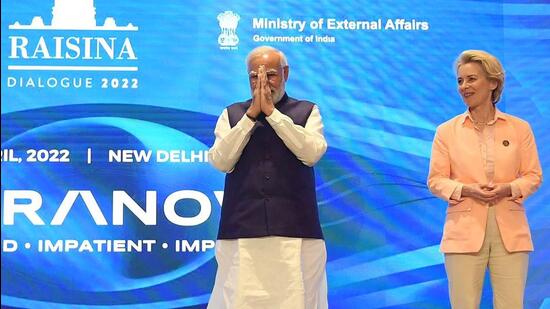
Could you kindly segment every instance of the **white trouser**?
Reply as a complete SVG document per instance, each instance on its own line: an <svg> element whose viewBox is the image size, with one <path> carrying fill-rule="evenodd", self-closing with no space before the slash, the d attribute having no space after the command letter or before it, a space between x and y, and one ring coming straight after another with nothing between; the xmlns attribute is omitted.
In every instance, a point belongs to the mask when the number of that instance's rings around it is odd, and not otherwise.
<svg viewBox="0 0 550 309"><path fill-rule="evenodd" d="M324 240L281 237L265 237L261 238L247 238L232 240L217 240L216 245L216 258L218 265L214 288L208 305L208 309L267 309L271 308L276 309L284 308L289 309L323 309L328 308L327 295L327 287L325 267L326 263L326 250Z"/></svg>

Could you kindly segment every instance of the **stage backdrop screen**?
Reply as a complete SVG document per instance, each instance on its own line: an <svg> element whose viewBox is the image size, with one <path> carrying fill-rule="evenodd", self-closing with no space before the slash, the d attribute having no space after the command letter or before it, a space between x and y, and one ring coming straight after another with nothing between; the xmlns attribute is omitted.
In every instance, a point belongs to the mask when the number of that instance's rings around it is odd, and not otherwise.
<svg viewBox="0 0 550 309"><path fill-rule="evenodd" d="M437 125L467 110L458 94L453 62L464 49L484 49L501 59L506 71L506 83L499 109L529 121L535 134L543 170L550 173L550 4L546 1L419 1L201 1L7 0L1 2L1 168L2 306L36 308L66 306L93 308L200 308L207 305L216 272L214 247L223 197L224 175L208 164L208 148L213 144L215 123L225 106L250 98L245 59L251 48L267 44L285 51L291 70L286 89L290 96L315 102L321 111L329 151L316 166L318 204L328 252L327 270L330 308L448 308L447 281L439 246L447 204L431 195L426 185L432 141ZM525 204L536 250L531 254L525 300L526 308L550 308L550 190L544 184ZM490 308L493 296L486 278L481 307Z"/></svg>

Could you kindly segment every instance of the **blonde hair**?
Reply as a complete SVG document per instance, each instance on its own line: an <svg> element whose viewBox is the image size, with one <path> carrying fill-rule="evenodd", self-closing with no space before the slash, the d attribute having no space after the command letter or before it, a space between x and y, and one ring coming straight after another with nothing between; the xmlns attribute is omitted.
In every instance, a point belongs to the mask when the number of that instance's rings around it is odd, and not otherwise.
<svg viewBox="0 0 550 309"><path fill-rule="evenodd" d="M483 69L488 79L493 80L497 82L497 87L493 90L492 95L492 101L494 105L500 100L504 85L505 73L501 63L496 57L489 53L485 51L479 50L464 50L459 56L455 62L455 72L457 72L459 67L463 64L474 62L479 63Z"/></svg>

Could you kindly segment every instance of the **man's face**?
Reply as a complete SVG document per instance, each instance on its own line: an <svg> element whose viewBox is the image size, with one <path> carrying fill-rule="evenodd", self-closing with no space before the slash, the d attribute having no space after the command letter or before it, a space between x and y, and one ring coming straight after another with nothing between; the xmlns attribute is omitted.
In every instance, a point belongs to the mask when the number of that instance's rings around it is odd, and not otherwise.
<svg viewBox="0 0 550 309"><path fill-rule="evenodd" d="M269 51L267 52L259 53L250 58L248 65L249 81L252 94L259 80L258 77L259 67L263 65L267 76L267 80L271 91L273 102L276 103L281 99L285 92L285 83L288 77L288 67L282 67L280 61L280 55L274 51Z"/></svg>

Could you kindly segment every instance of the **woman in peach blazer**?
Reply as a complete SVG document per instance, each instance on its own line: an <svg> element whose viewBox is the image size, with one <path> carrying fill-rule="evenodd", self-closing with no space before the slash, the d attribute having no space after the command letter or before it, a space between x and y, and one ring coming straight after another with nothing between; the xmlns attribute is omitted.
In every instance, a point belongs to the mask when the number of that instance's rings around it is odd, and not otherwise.
<svg viewBox="0 0 550 309"><path fill-rule="evenodd" d="M455 65L459 92L468 110L438 126L433 144L428 182L431 193L449 202L440 249L445 255L445 266L448 278L451 305L454 309L479 308L485 271L489 268L493 293L493 304L496 309L508 308L515 309L522 308L528 262L528 251L534 251L523 201L537 189L543 179L534 137L528 122L504 113L495 108L504 87L504 71L498 59L485 51L469 50L463 52L458 58Z"/></svg>

